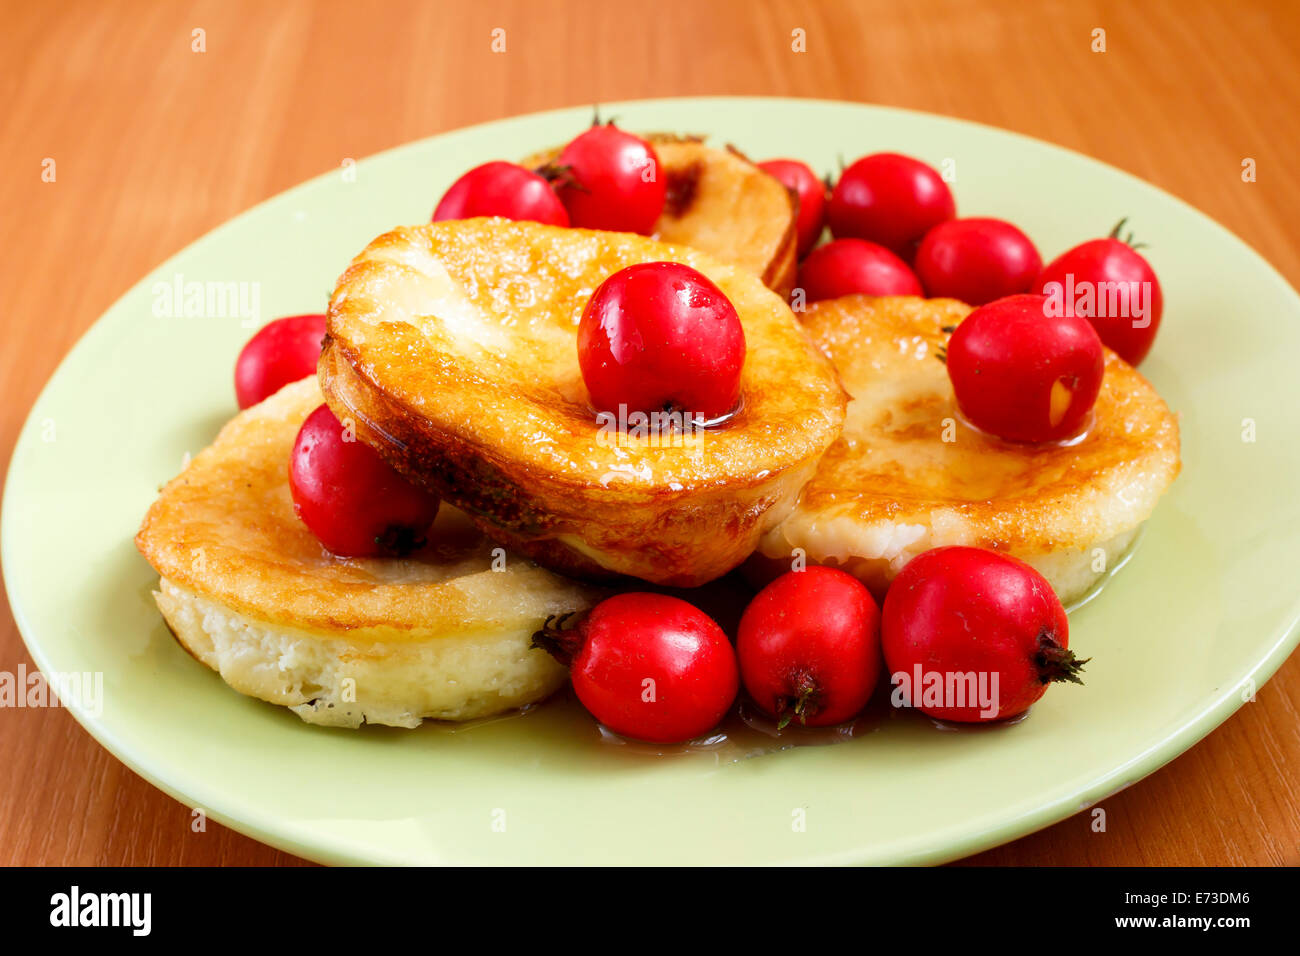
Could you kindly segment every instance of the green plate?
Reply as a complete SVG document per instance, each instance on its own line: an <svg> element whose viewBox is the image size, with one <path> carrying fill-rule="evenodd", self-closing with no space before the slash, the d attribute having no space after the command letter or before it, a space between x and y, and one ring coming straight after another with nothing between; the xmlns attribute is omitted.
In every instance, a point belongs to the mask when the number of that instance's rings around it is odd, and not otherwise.
<svg viewBox="0 0 1300 956"><path fill-rule="evenodd" d="M630 129L704 131L757 157L797 154L821 171L836 168L838 158L891 149L954 165L961 214L1003 216L1023 226L1047 258L1129 216L1164 284L1165 328L1143 370L1182 418L1184 468L1129 563L1097 598L1072 614L1072 647L1091 658L1085 687L1057 686L1017 725L966 733L942 732L920 717L898 715L848 743L756 754L730 749L659 756L600 743L585 717L565 705L463 728L326 730L232 691L173 642L149 597L156 577L134 549L131 536L157 489L233 415L232 362L251 330L237 318L159 318L154 284L196 280L260 283L260 318L321 309L337 275L369 239L397 224L424 222L444 188L469 166L563 142L591 122L588 105L461 130L387 152L292 189L212 232L145 277L95 324L59 368L30 415L13 456L3 508L3 559L13 611L32 655L46 672L103 672L102 714L72 708L87 730L128 765L177 799L269 844L321 861L389 863L925 863L961 857L1060 820L1149 774L1215 728L1275 671L1297 641L1296 563L1300 555L1300 408L1292 387L1300 339L1300 298L1270 266L1234 236L1192 208L1131 176L1071 152L995 129L923 114L834 102L735 98L634 102L606 107Z"/></svg>

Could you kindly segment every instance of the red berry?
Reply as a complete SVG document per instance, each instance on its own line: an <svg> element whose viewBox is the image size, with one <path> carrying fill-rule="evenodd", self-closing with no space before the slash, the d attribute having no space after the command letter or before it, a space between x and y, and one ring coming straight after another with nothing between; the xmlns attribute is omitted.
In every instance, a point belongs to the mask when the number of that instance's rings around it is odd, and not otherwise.
<svg viewBox="0 0 1300 956"><path fill-rule="evenodd" d="M724 632L709 616L681 599L653 593L624 593L607 599L577 619L550 621L534 638L534 646L545 649L571 668L571 682L580 701L597 720L620 735L658 743L675 743L697 738L715 727L733 703L739 685L734 651Z"/></svg>
<svg viewBox="0 0 1300 956"><path fill-rule="evenodd" d="M476 167L461 176L447 191L438 204L432 216L433 222L494 216L565 227L569 225L569 217L563 205L549 183L543 176L515 164L502 161L493 161Z"/></svg>
<svg viewBox="0 0 1300 956"><path fill-rule="evenodd" d="M1026 294L1001 299L975 310L958 325L948 344L946 365L959 407L967 419L978 428L1010 441L1036 442L1064 439L1077 434L1095 403L1104 375L1104 349L1094 329L1081 317L1044 315L1046 297Z"/></svg>
<svg viewBox="0 0 1300 956"><path fill-rule="evenodd" d="M910 267L891 251L880 245L860 239L837 239L814 250L802 264L799 271L798 286L803 289L808 303L858 293L881 296L890 295L924 295L922 286Z"/></svg>
<svg viewBox="0 0 1300 956"><path fill-rule="evenodd" d="M869 590L857 579L841 570L813 565L801 571L789 571L764 588L747 607L740 622L736 647L743 685L760 708L781 721L782 726L795 717L808 726L825 726L841 723L855 716L868 702L880 673L879 612Z"/></svg>
<svg viewBox="0 0 1300 956"><path fill-rule="evenodd" d="M1082 683L1078 676L1083 664L1068 649L1068 619L1050 584L1034 569L1014 558L978 547L942 547L923 553L908 563L891 585L884 602L882 617L882 645L887 668L895 685L894 703L917 707L933 718L965 722L996 720L1021 714L1044 694L1049 683L1064 680Z"/></svg>
<svg viewBox="0 0 1300 956"><path fill-rule="evenodd" d="M326 328L326 316L318 314L306 314L277 319L264 326L245 345L238 356L235 367L235 390L239 408L245 409L259 403L286 385L315 374Z"/></svg>
<svg viewBox="0 0 1300 956"><path fill-rule="evenodd" d="M658 156L649 142L609 124L595 125L572 140L557 158L555 172L557 191L575 227L650 234L663 210L667 186L660 173Z"/></svg>
<svg viewBox="0 0 1300 956"><path fill-rule="evenodd" d="M795 194L797 201L797 257L802 258L815 245L823 230L826 204L826 186L804 162L787 159L776 159L758 163L759 168L775 178Z"/></svg>
<svg viewBox="0 0 1300 956"><path fill-rule="evenodd" d="M955 215L955 202L948 186L933 168L915 159L895 153L878 153L859 159L843 171L832 192L827 213L828 222L834 238L860 238L883 245L910 262L916 245L929 230Z"/></svg>
<svg viewBox="0 0 1300 956"><path fill-rule="evenodd" d="M1041 259L1034 245L1023 232L1008 222L991 218L968 218L941 223L924 236L913 265L929 296L954 298L972 305L981 305L1003 297L1028 291L1041 271Z"/></svg>
<svg viewBox="0 0 1300 956"><path fill-rule="evenodd" d="M1097 331L1103 343L1132 365L1137 366L1149 352L1159 327L1163 309L1162 291L1154 271L1144 257L1118 238L1105 238L1088 241L1069 250L1048 264L1034 285L1035 291L1060 299L1064 310L1087 319Z"/></svg>
<svg viewBox="0 0 1300 956"><path fill-rule="evenodd" d="M373 449L343 431L343 426L326 404L319 406L304 422L293 446L289 466L290 488L296 514L328 550L338 555L351 557L400 556L423 546L423 536L436 517L439 498L411 484L387 464Z"/></svg>
<svg viewBox="0 0 1300 956"><path fill-rule="evenodd" d="M585 306L578 330L579 364L592 401L598 410L617 412L622 404L630 412L679 411L707 421L731 412L738 402L741 372L745 357L745 334L735 309L719 288L700 272L680 263L658 262L633 265L613 274L598 287Z"/></svg>

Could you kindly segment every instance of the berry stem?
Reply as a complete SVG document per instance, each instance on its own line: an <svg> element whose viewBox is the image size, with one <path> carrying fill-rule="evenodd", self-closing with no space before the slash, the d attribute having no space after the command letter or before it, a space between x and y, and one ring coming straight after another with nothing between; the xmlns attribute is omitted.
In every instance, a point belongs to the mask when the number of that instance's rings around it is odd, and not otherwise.
<svg viewBox="0 0 1300 956"><path fill-rule="evenodd" d="M582 645L584 638L580 625L586 617L574 611L562 614L549 616L540 630L534 633L531 643L531 648L544 650L567 668Z"/></svg>
<svg viewBox="0 0 1300 956"><path fill-rule="evenodd" d="M1116 239L1127 245L1136 252L1138 249L1148 247L1148 244L1141 242L1135 242L1135 234L1130 230L1127 236L1121 236L1120 233L1127 221L1127 215L1116 224L1109 234L1109 238Z"/></svg>
<svg viewBox="0 0 1300 956"><path fill-rule="evenodd" d="M1056 641L1054 633L1049 629L1043 629L1038 638L1038 650L1033 660L1038 670L1040 682L1045 684L1060 681L1066 681L1082 685L1083 682L1079 675L1091 658L1080 660L1069 650Z"/></svg>
<svg viewBox="0 0 1300 956"><path fill-rule="evenodd" d="M554 162L548 162L532 171L547 181L553 189L570 188L583 192L590 192L590 190L581 184L573 174L571 165Z"/></svg>
<svg viewBox="0 0 1300 956"><path fill-rule="evenodd" d="M796 694L778 698L776 705L779 718L778 729L785 729L796 715L805 726L809 715L815 715L821 708L821 689L813 677L806 672L800 672L793 681Z"/></svg>

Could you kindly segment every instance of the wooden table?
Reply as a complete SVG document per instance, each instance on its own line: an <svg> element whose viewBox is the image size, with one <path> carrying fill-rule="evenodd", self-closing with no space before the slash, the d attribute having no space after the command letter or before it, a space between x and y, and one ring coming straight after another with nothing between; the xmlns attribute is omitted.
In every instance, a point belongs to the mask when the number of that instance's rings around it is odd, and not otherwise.
<svg viewBox="0 0 1300 956"><path fill-rule="evenodd" d="M27 2L4 0L0 46L5 109L0 115L0 225L1 447L7 460L26 411L56 364L91 322L143 274L198 236L266 197L353 158L463 125L547 108L633 98L701 94L773 94L875 102L948 114L1019 131L1096 156L1181 196L1235 231L1300 286L1300 248L1293 239L1300 216L1300 4L1293 2L1083 2L863 2L660 0L654 3L442 2ZM1300 864L1300 656L1295 656L1251 703L1194 749L1142 783L1106 801L1108 832L1093 834L1086 814L973 859L988 864ZM99 746L62 709L0 711L0 864L284 864L296 859L215 825L192 835L189 811L137 777ZM0 625L0 670L31 664L6 607ZM1245 188L1239 176L1243 156L1257 160L1258 182ZM807 53L791 53L791 30L806 30ZM491 30L505 28L507 53L491 52ZM41 182L42 161L56 159L57 182ZM1090 51L1095 28L1106 30L1106 53ZM204 30L205 53L191 51L195 29Z"/></svg>

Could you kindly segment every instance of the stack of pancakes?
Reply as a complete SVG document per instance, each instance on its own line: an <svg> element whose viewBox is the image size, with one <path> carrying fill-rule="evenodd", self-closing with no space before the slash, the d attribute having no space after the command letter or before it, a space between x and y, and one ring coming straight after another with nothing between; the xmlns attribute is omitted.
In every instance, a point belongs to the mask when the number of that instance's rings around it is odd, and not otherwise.
<svg viewBox="0 0 1300 956"><path fill-rule="evenodd" d="M740 157L686 140L670 157L681 192L660 229L685 246L636 236L482 218L397 229L373 241L342 275L331 299L320 372L240 414L165 488L144 519L136 544L161 576L158 605L180 643L239 692L291 708L308 722L342 726L376 723L413 727L425 718L463 720L517 708L553 693L566 675L547 653L531 650L531 636L551 615L583 610L614 590L701 586L742 565L759 575L805 562L841 565L880 592L912 556L934 546L962 543L1000 549L1034 564L1067 602L1080 597L1121 558L1179 468L1177 421L1143 377L1108 350L1104 384L1087 432L1069 443L1029 446L1000 441L962 422L937 351L970 308L950 300L854 297L815 304L799 319L772 286L786 292L794 209L779 186ZM686 263L712 279L735 305L748 340L739 409L726 423L691 436L633 429L612 434L586 399L575 338L583 304L604 278L633 263L665 260ZM403 559L348 559L330 555L294 515L287 479L289 453L302 421L323 400L395 469L443 499L424 549ZM749 225L715 221L735 207L760 209Z"/></svg>

